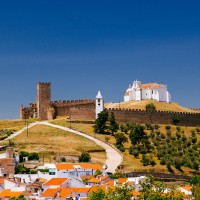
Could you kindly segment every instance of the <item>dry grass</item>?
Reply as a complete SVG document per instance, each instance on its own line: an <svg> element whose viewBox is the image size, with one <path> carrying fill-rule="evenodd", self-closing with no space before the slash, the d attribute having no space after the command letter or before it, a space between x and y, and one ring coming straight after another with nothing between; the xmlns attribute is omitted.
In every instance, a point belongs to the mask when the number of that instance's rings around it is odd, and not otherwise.
<svg viewBox="0 0 200 200"><path fill-rule="evenodd" d="M9 129L13 129L11 130L17 131L23 128L24 126L25 128L25 121L21 120L0 120L0 130ZM28 124L29 123L36 121L35 119L31 119L27 120Z"/></svg>
<svg viewBox="0 0 200 200"><path fill-rule="evenodd" d="M125 144L126 151L125 151L124 155L124 159L122 164L123 166L123 171L125 172L138 171L151 171L158 172L169 173L166 167L167 166L160 165L158 160L157 157L153 157L157 164L154 167L150 166L145 166L141 163L139 158L137 159L132 155L130 155L128 150L131 145L130 140L129 142ZM92 124L91 124L71 123L72 128L83 132L105 141L105 136L100 134L94 134L92 126ZM61 118L53 121L50 123L56 124L67 127L71 126L70 125L69 121L63 118ZM191 131L196 129L195 128L197 127L190 127L180 126L182 132L183 130L184 132L187 137L191 136ZM159 131L162 133L166 133L165 125L158 125L160 126ZM108 136L110 138L109 142L113 145L115 145L115 139L112 135ZM171 124L171 130L172 134L176 134L176 126L172 125ZM182 168L186 174L194 170L192 170L188 168L182 167ZM181 173L173 167L172 167L174 171L177 175ZM200 141L200 134L195 135L197 136L198 142ZM146 130L147 134L151 132L148 130ZM140 157L141 159L141 154Z"/></svg>
<svg viewBox="0 0 200 200"><path fill-rule="evenodd" d="M27 132L24 132L16 137L13 140L19 149L19 151L38 152L40 152L40 155L44 153L45 161L53 161L55 155L74 155L78 156L84 151L96 150L101 152L99 152L91 153L92 158L92 162L99 163L104 163L106 159L106 155L103 148L97 145L93 142L83 137L70 133L68 133L65 131L50 127L43 125L37 125L29 129L29 133L27 138L26 133Z"/></svg>
<svg viewBox="0 0 200 200"><path fill-rule="evenodd" d="M107 108L119 108L119 107L120 106L120 108L130 109L140 109L145 110L145 108L146 104L153 103L156 107L157 110L166 111L183 112L187 112L196 113L200 111L189 110L191 109L185 108L176 103L172 102L173 103L158 102L154 100L141 100L143 101L138 101L122 102L118 103L106 103L105 106Z"/></svg>

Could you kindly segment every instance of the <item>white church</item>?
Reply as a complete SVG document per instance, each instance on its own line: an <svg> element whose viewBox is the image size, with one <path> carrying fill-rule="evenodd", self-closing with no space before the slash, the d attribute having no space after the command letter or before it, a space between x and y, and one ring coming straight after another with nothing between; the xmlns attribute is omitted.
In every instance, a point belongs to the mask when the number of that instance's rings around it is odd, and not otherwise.
<svg viewBox="0 0 200 200"><path fill-rule="evenodd" d="M153 83L142 84L140 83L142 82L137 80L133 82L126 91L124 95L124 102L127 102L132 100L139 101L146 99L150 99L159 101L160 102L165 102L170 103L171 101L171 96L167 89L167 86L163 84Z"/></svg>

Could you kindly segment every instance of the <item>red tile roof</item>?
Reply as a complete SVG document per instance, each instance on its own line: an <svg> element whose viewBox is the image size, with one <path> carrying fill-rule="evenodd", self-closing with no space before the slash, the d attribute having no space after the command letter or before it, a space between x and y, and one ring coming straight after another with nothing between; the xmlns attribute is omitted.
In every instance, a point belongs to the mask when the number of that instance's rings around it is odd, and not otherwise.
<svg viewBox="0 0 200 200"><path fill-rule="evenodd" d="M66 182L68 179L69 178L51 178L51 179L44 183L43 185L46 185L44 186L49 185L54 185L59 186Z"/></svg>
<svg viewBox="0 0 200 200"><path fill-rule="evenodd" d="M80 168L85 169L90 169L97 170L97 169L101 170L103 169L101 165L97 164L85 163L76 163L78 164L74 163L70 164L71 163L67 164L69 163L62 163L60 164L56 164L57 171L58 170L74 170L76 166L77 167L80 166Z"/></svg>

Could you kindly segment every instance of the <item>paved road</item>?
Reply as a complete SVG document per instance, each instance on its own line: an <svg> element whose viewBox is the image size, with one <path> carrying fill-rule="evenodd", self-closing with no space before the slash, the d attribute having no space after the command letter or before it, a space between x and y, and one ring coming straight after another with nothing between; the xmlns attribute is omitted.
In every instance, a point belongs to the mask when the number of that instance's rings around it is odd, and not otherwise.
<svg viewBox="0 0 200 200"><path fill-rule="evenodd" d="M41 124L49 126L63 130L69 132L82 136L90 140L95 142L98 145L102 147L106 150L107 158L106 162L105 163L108 167L107 172L111 172L114 173L117 166L121 164L123 159L122 153L121 155L116 149L104 142L91 136L75 130L65 127L57 125L55 125L45 121L46 122L38 122L30 124L29 127L30 128L38 124ZM10 137L6 138L6 140L11 139L20 134L27 129L26 128L26 127L11 135Z"/></svg>

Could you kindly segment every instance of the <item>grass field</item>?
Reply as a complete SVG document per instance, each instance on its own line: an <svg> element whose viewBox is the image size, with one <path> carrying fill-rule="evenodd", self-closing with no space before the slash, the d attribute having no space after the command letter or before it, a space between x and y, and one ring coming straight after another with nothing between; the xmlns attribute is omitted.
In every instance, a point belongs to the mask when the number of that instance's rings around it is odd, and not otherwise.
<svg viewBox="0 0 200 200"><path fill-rule="evenodd" d="M25 121L23 120L0 120L0 130L9 129L13 129L11 130L17 131L23 128L24 126L25 128ZM36 121L36 119L28 119L27 122L30 123Z"/></svg>
<svg viewBox="0 0 200 200"><path fill-rule="evenodd" d="M173 103L158 102L155 100L143 100L141 101L132 101L128 102L112 103L106 103L105 106L107 108L118 108L133 109L140 109L145 110L146 103L147 104L152 103L156 106L156 110L167 111L183 112L187 112L196 113L200 111L196 111L183 107L176 103L172 102Z"/></svg>
<svg viewBox="0 0 200 200"><path fill-rule="evenodd" d="M101 151L99 152L90 153L90 154L92 158L92 162L99 163L103 164L104 163L106 159L106 155L104 149L97 145L93 142L83 137L79 136L54 128L43 125L37 125L29 129L29 133L27 138L26 132L24 132L13 139L20 152L21 151L36 152L40 153L40 159L44 153L44 158L46 162L53 162L54 159L56 155L73 155L78 156L84 151L91 151L89 150L97 151Z"/></svg>

